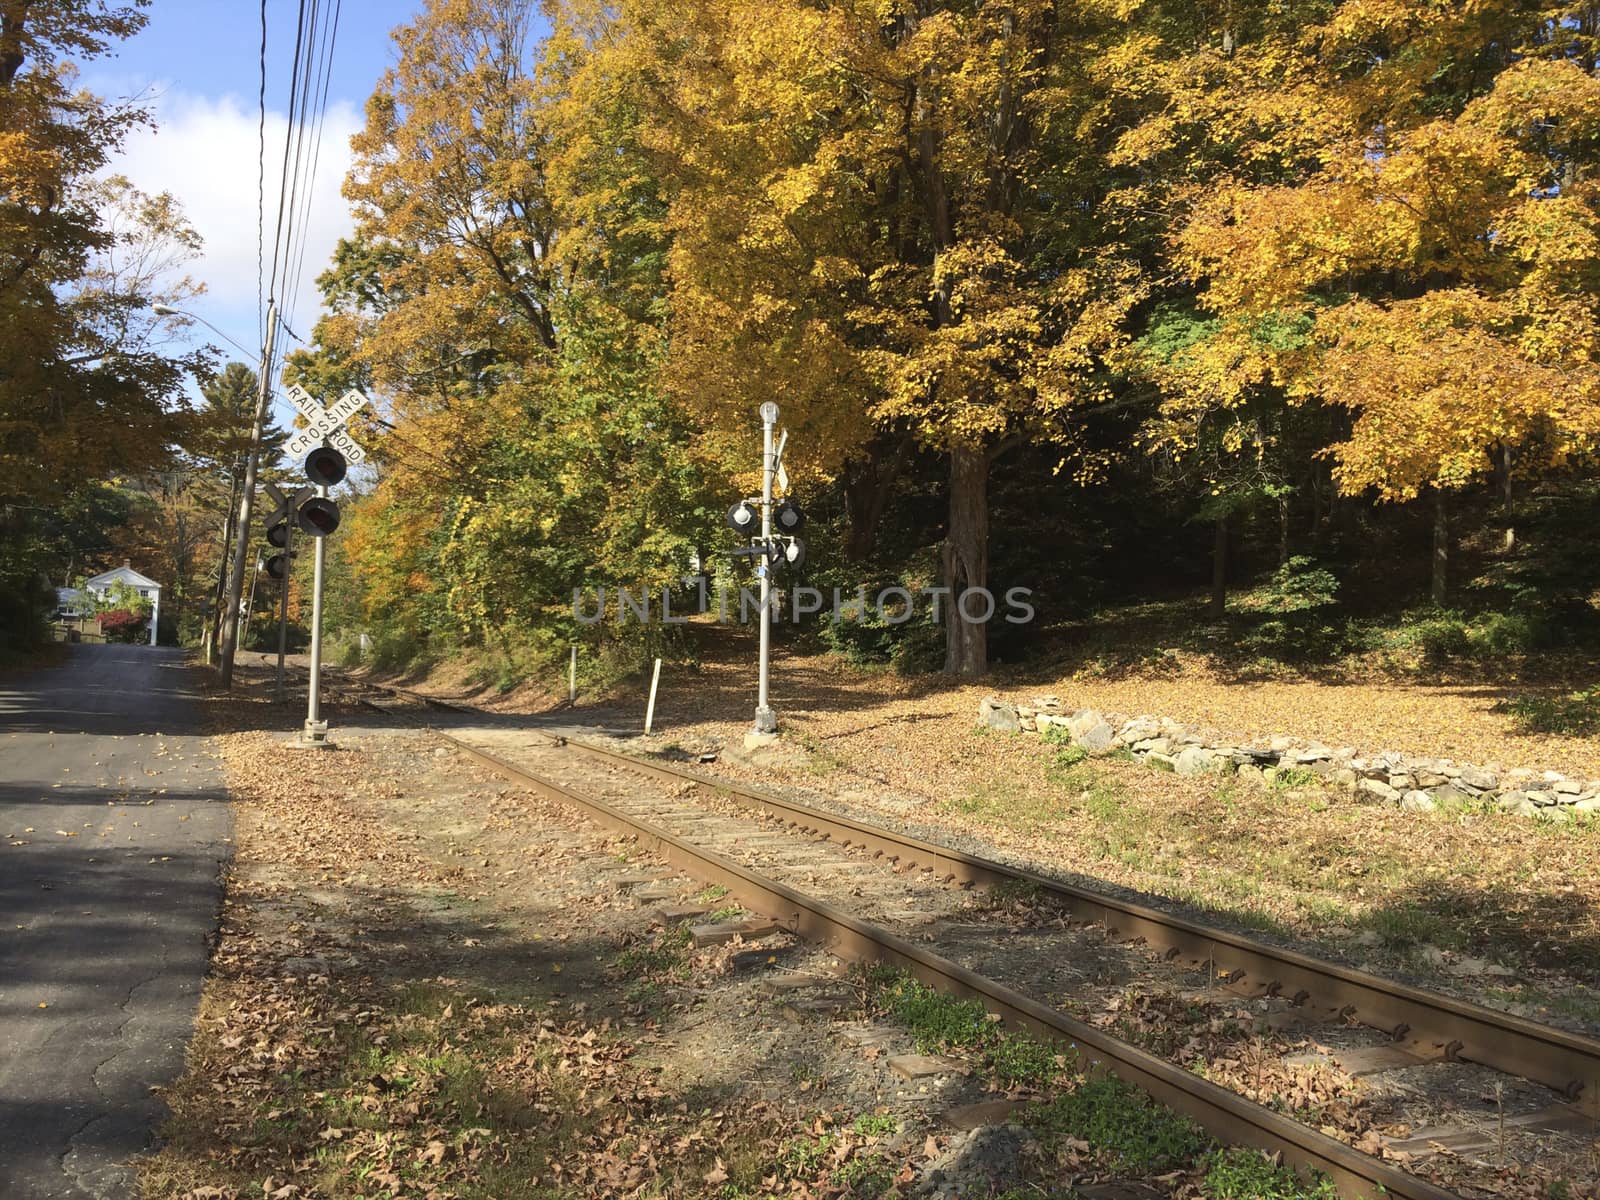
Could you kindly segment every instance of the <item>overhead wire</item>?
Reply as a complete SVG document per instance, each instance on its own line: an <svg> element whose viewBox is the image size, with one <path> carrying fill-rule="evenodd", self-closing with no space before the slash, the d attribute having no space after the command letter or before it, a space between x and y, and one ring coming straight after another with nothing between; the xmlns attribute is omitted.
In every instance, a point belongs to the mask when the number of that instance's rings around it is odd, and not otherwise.
<svg viewBox="0 0 1600 1200"><path fill-rule="evenodd" d="M324 22L319 54L318 79L312 90L317 96L311 134L312 146L302 208L299 220L299 250L290 254L293 271L287 291L289 296L288 311L294 312L298 304L311 225L311 212L316 190L322 140L326 124L328 96L331 84L332 67L343 0L334 0L332 16Z"/></svg>
<svg viewBox="0 0 1600 1200"><path fill-rule="evenodd" d="M305 156L310 99L313 85L321 0L311 0L304 59L300 65L290 104L292 112L298 114L292 129L293 152L292 161L286 145L285 160L285 175L290 180L284 211L280 215L284 220L282 236L282 271L275 280L280 310L288 300L289 279L293 268L293 250L299 230L298 215L304 180L302 166Z"/></svg>
<svg viewBox="0 0 1600 1200"><path fill-rule="evenodd" d="M269 305L276 302L280 258L283 248L284 221L288 208L291 164L290 149L297 128L298 98L307 11L307 0L300 0L299 4L289 97L289 103L280 176L280 186L271 270L269 275L268 298Z"/></svg>

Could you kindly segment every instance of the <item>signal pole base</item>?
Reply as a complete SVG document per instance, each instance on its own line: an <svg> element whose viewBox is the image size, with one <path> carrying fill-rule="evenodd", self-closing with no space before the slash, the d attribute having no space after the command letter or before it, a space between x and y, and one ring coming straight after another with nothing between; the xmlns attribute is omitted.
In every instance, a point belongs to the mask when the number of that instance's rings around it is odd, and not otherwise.
<svg viewBox="0 0 1600 1200"><path fill-rule="evenodd" d="M775 714L771 708L765 705L761 705L756 708L752 734L776 737L777 723Z"/></svg>
<svg viewBox="0 0 1600 1200"><path fill-rule="evenodd" d="M298 737L289 739L284 743L290 748L308 750L334 749L337 744L327 739L327 722L307 720L302 731Z"/></svg>

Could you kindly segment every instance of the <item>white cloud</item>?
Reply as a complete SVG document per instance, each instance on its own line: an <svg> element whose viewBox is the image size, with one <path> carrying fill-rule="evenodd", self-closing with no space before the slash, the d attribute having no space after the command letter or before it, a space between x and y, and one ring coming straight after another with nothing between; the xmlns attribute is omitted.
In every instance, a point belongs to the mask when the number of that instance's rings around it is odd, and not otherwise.
<svg viewBox="0 0 1600 1200"><path fill-rule="evenodd" d="M168 90L152 106L157 127L135 131L112 166L145 192L169 191L180 200L189 219L205 242L203 255L190 272L208 288L190 307L247 347L258 343L261 315L258 294L257 238L258 112L231 96L212 98ZM346 102L327 108L314 178L310 174L311 136L307 135L301 169L312 188L297 301L283 316L297 334L308 338L321 306L314 279L328 265L337 240L350 232L354 223L339 189L351 163L350 138L362 125L360 112ZM287 119L283 114L268 112L265 127L265 270L270 274ZM280 305L289 303L288 287L279 284Z"/></svg>

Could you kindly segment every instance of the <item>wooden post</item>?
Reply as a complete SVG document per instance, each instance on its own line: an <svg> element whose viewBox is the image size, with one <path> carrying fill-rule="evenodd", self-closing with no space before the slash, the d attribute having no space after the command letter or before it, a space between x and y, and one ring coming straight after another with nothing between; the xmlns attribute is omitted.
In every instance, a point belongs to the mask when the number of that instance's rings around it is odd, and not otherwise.
<svg viewBox="0 0 1600 1200"><path fill-rule="evenodd" d="M576 674L578 647L574 643L570 648L569 681L569 704L575 705L576 695Z"/></svg>
<svg viewBox="0 0 1600 1200"><path fill-rule="evenodd" d="M654 711L662 660L658 657L654 660L654 664L645 721L644 731L647 736L652 732Z"/></svg>

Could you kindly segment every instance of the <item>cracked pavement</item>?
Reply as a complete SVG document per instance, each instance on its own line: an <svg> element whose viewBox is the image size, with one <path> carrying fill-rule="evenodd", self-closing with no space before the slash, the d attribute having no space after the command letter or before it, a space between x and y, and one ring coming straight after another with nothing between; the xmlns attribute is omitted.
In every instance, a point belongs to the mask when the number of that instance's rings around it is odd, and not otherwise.
<svg viewBox="0 0 1600 1200"><path fill-rule="evenodd" d="M201 726L201 706L179 651L145 646L75 645L63 666L0 678L0 1196L8 1200L116 1200L137 1193L129 1159L148 1147L165 1110L155 1089L180 1073L196 1012L221 898L220 873L231 851L231 823L220 760Z"/></svg>

